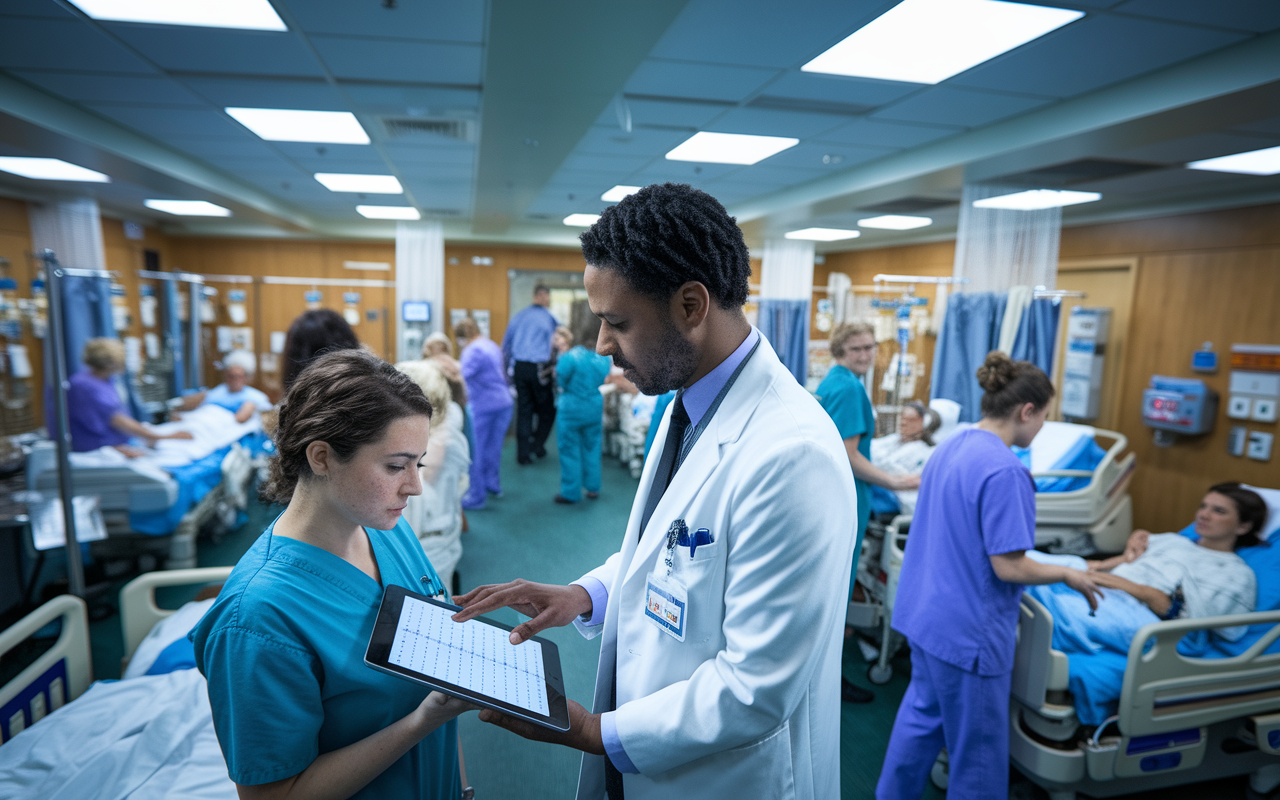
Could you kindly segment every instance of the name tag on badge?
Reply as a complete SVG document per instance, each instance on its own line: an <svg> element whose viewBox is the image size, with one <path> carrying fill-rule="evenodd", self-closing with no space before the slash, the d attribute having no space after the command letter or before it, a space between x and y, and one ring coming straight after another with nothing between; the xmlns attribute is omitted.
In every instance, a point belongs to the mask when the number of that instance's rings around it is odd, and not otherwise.
<svg viewBox="0 0 1280 800"><path fill-rule="evenodd" d="M683 587L673 581L668 581L652 575L648 578L645 615L664 632L672 636L678 641L683 642L685 637L685 621L687 605L687 595Z"/></svg>

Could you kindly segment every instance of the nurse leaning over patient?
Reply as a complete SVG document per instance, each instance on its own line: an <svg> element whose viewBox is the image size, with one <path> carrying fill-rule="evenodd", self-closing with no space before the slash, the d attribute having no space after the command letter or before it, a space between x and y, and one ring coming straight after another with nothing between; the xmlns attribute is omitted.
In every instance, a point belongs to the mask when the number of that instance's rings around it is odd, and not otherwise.
<svg viewBox="0 0 1280 800"><path fill-rule="evenodd" d="M1097 589L1088 572L1035 562L1024 554L1034 546L1035 508L1034 486L1030 475L1010 449L1010 445L1028 446L1043 425L1054 390L1047 376L1030 362L1014 362L1000 352L991 352L976 376L985 393L981 402L982 420L974 427L952 435L939 446L926 465L902 568L893 623L911 645L912 677L896 718L876 794L879 800L920 797L935 757L945 745L950 756L949 792L964 798L1008 798L1008 710L1019 601L1024 585L1063 583L1082 593L1095 608Z"/></svg>
<svg viewBox="0 0 1280 800"><path fill-rule="evenodd" d="M239 561L215 603L192 633L198 669L207 677L215 731L240 798L458 798L461 794L455 717L473 706L367 667L361 660L386 585L396 584L427 594L443 593L443 585L401 513L411 496L422 493L418 467L427 449L433 409L418 385L391 365L361 350L347 349L318 356L297 376L279 407L276 450L266 494L288 506Z"/></svg>

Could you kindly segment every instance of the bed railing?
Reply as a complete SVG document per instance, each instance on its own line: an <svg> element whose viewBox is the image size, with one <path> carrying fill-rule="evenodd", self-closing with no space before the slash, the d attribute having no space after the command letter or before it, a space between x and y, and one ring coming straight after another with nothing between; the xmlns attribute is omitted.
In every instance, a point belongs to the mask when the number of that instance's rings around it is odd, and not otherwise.
<svg viewBox="0 0 1280 800"><path fill-rule="evenodd" d="M156 571L144 574L132 580L123 587L120 593L120 607L126 660L131 656L156 623L173 613L173 610L160 608L155 601L155 591L159 587L204 584L225 581L232 571L233 567L211 567L203 568Z"/></svg>
<svg viewBox="0 0 1280 800"><path fill-rule="evenodd" d="M0 633L0 655L8 653L41 629L58 619L62 620L61 632L51 648L39 656L15 678L0 688L0 741L7 741L19 732L83 693L92 681L87 607L81 599L72 595L62 595L51 600Z"/></svg>

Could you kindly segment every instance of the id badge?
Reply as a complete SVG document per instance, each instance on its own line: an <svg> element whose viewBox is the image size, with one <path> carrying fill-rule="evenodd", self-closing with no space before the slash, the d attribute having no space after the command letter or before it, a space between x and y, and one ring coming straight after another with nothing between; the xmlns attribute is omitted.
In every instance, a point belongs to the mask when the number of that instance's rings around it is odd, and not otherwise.
<svg viewBox="0 0 1280 800"><path fill-rule="evenodd" d="M683 642L685 637L685 621L687 606L687 595L683 587L677 581L671 581L650 574L647 584L645 615L664 632L672 636L678 641Z"/></svg>

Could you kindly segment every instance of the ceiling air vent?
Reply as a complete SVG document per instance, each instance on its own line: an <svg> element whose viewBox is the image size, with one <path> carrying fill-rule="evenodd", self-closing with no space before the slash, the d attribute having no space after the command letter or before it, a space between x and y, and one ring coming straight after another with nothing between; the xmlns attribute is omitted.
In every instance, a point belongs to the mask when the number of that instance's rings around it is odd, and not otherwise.
<svg viewBox="0 0 1280 800"><path fill-rule="evenodd" d="M383 117L382 122L389 139L417 139L442 138L460 141L473 141L473 122L469 120L410 117Z"/></svg>

